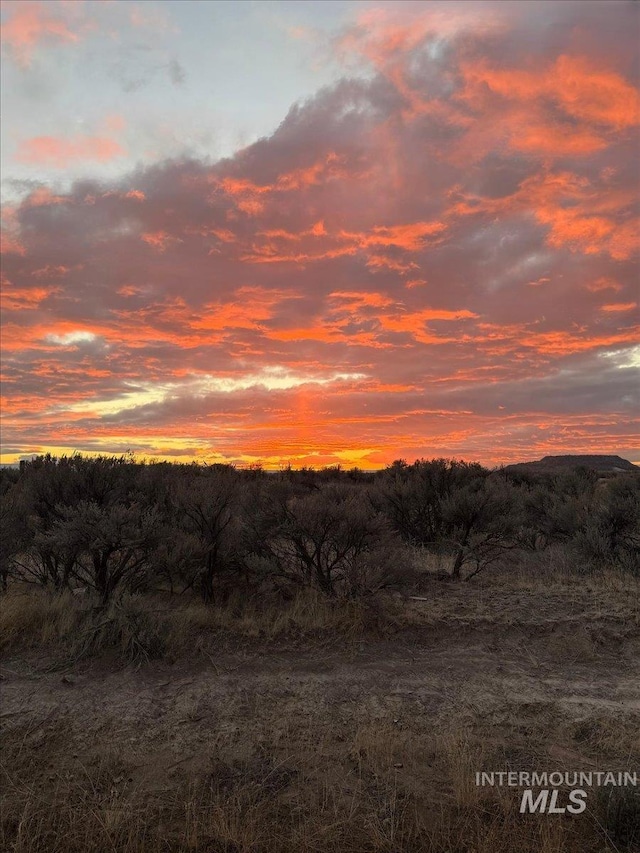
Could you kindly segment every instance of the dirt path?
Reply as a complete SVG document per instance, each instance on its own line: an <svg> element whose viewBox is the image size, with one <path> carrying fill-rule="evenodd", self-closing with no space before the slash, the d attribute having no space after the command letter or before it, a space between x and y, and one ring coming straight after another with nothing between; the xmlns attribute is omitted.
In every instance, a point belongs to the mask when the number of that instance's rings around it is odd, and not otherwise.
<svg viewBox="0 0 640 853"><path fill-rule="evenodd" d="M244 728L249 727L253 735L305 729L305 722L320 716L323 730L373 722L423 728L451 715L473 718L475 725L500 722L512 729L524 720L550 723L554 716L575 722L602 715L620 720L640 721L640 670L633 642L598 647L557 631L532 642L527 628L515 627L498 632L472 628L445 637L431 629L408 631L389 640L299 651L285 647L221 653L203 662L153 663L137 669L88 662L69 672L43 672L16 659L3 666L1 723L4 731L26 727L38 741L49 728L63 720L69 741L78 754L106 741L141 759L159 749L167 751L168 764L179 753L196 761L203 741L215 735L216 741L240 744Z"/></svg>
<svg viewBox="0 0 640 853"><path fill-rule="evenodd" d="M13 839L28 815L31 835L45 839L47 824L65 839L60 850L112 849L136 853L154 838L154 851L166 850L165 837L170 828L175 851L341 851L513 853L512 841L527 853L579 853L624 850L625 824L616 816L603 843L609 813L593 791L583 822L532 823L519 814L518 791L478 789L473 781L477 770L640 770L640 627L632 597L609 602L606 610L588 590L563 598L554 592L437 590L429 600L405 605L403 626L385 638L266 641L212 635L205 652L133 667L102 658L67 665L52 653L14 654L0 666L2 769L11 790L10 835Z"/></svg>

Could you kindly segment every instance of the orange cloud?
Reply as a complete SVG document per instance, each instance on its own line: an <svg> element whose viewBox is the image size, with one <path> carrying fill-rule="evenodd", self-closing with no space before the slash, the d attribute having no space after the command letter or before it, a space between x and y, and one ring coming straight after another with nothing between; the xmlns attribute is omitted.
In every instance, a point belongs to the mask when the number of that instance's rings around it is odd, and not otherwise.
<svg viewBox="0 0 640 853"><path fill-rule="evenodd" d="M367 232L351 232L343 230L333 235L327 231L323 222L317 222L309 229L299 232L289 232L283 229L272 229L258 232L258 236L266 238L266 242L253 244L251 253L243 255L241 259L253 263L293 263L300 264L352 255L376 247L415 252L421 250L429 238L432 244L441 239L439 235L447 229L443 222L420 222L390 226L375 226ZM417 267L414 262L407 262L375 251L366 255L366 265L375 268L382 267L404 273ZM278 241L299 242L306 237L324 238L325 249L293 252L284 250L278 245Z"/></svg>
<svg viewBox="0 0 640 853"><path fill-rule="evenodd" d="M0 244L1 254L11 254L22 255L26 254L26 250L24 246L16 235L7 230L3 230L1 235Z"/></svg>
<svg viewBox="0 0 640 853"><path fill-rule="evenodd" d="M24 1L7 5L8 15L1 28L1 39L8 47L19 64L26 67L30 65L35 48L43 42L77 43L80 39L80 32L71 28L70 23L56 13L55 7L50 3Z"/></svg>
<svg viewBox="0 0 640 853"><path fill-rule="evenodd" d="M23 141L14 157L17 161L30 164L43 165L58 169L63 169L80 160L98 162L107 162L115 158L125 156L126 150L115 140L108 137L78 135L69 139L65 139L49 136L36 137Z"/></svg>
<svg viewBox="0 0 640 853"><path fill-rule="evenodd" d="M417 264L413 262L404 262L379 254L371 254L367 257L366 266L375 269L388 269L396 271L401 275L405 275L410 270L415 270L419 268Z"/></svg>
<svg viewBox="0 0 640 853"><path fill-rule="evenodd" d="M638 308L637 302L630 302L628 303L620 303L606 304L601 306L600 310L609 313L617 313L630 311Z"/></svg>
<svg viewBox="0 0 640 853"><path fill-rule="evenodd" d="M42 287L26 289L27 288L16 288L10 285L10 283L5 279L2 284L2 289L0 297L0 301L3 309L8 310L32 310L38 307L42 301L54 293L60 292L60 288L46 288Z"/></svg>
<svg viewBox="0 0 640 853"><path fill-rule="evenodd" d="M402 312L385 314L379 317L381 325L384 330L396 333L405 333L410 335L418 342L425 344L439 344L450 343L457 340L450 335L442 335L431 330L428 326L429 321L453 321L475 319L478 315L466 309L457 310L435 309L424 309L416 312Z"/></svg>
<svg viewBox="0 0 640 853"><path fill-rule="evenodd" d="M341 238L351 240L361 247L378 246L386 246L399 248L414 252L420 250L424 245L427 238L439 235L446 229L446 225L438 220L431 222L418 222L389 226L376 226L370 232L358 234L344 231L340 233Z"/></svg>
<svg viewBox="0 0 640 853"><path fill-rule="evenodd" d="M633 205L635 193L634 189L615 191L604 189L584 178L569 172L553 172L544 167L541 171L524 180L512 195L495 199L462 193L455 187L449 194L456 199L448 209L448 217L479 215L531 214L541 223L548 226L547 243L555 247L567 246L572 250L590 254L606 253L616 260L628 259L638 252L640 245L640 218L630 216L625 221L619 222L619 212Z"/></svg>
<svg viewBox="0 0 640 853"><path fill-rule="evenodd" d="M557 60L549 76L549 88L566 113L576 118L617 129L622 129L640 124L640 95L636 89L618 74L607 69L599 68L583 56L574 56L562 55Z"/></svg>
<svg viewBox="0 0 640 853"><path fill-rule="evenodd" d="M225 178L221 180L214 179L214 183L218 183L225 193L231 196L240 196L260 194L269 192L274 188L271 186L260 186L247 179Z"/></svg>
<svg viewBox="0 0 640 853"><path fill-rule="evenodd" d="M306 168L296 169L280 175L275 183L275 189L279 191L286 191L298 190L317 185L324 181L343 176L348 176L349 172L343 159L333 152L329 152L326 156L319 161Z"/></svg>
<svg viewBox="0 0 640 853"><path fill-rule="evenodd" d="M171 245L181 242L181 239L165 231L159 230L161 231L144 233L141 236L141 240L159 252L164 252Z"/></svg>
<svg viewBox="0 0 640 853"><path fill-rule="evenodd" d="M478 330L480 334L476 334L473 339L480 345L487 346L487 350L497 355L513 354L518 348L525 347L530 348L540 354L558 356L566 356L584 352L636 344L640 333L640 327L628 327L608 334L604 334L594 329L540 331L530 324L497 326L489 323L478 323Z"/></svg>
<svg viewBox="0 0 640 853"><path fill-rule="evenodd" d="M521 152L554 156L571 155L586 155L594 153L607 147L607 140L600 134L590 128L577 128L571 123L557 121L553 124L544 117L526 116L523 112L518 118L514 116L510 122L505 124L511 147Z"/></svg>
<svg viewBox="0 0 640 853"><path fill-rule="evenodd" d="M210 303L204 306L201 317L190 322L191 328L196 329L222 331L236 328L253 329L260 329L263 323L274 316L276 306L286 298L291 298L291 294L284 291L275 290L271 291L253 287L243 287L238 289L232 302L222 303Z"/></svg>
<svg viewBox="0 0 640 853"><path fill-rule="evenodd" d="M582 56L561 55L550 65L543 69L525 70L514 68L508 69L491 67L488 62L464 63L461 69L469 87L464 94L465 100L470 100L480 92L483 86L506 100L521 103L537 102L543 98L549 98L569 117L618 130L640 124L640 96L637 90L618 74L607 69L597 67Z"/></svg>
<svg viewBox="0 0 640 853"><path fill-rule="evenodd" d="M587 289L592 292L599 292L609 290L616 292L620 292L623 288L620 283L609 277L604 277L604 276L594 281L586 284Z"/></svg>
<svg viewBox="0 0 640 853"><path fill-rule="evenodd" d="M347 255L353 255L358 250L353 246L331 249L325 251L313 252L284 253L272 245L268 244L253 247L253 253L241 256L240 260L252 263L264 264L279 263L292 263L301 265L322 260L332 259Z"/></svg>
<svg viewBox="0 0 640 853"><path fill-rule="evenodd" d="M37 207L44 207L52 205L60 205L69 204L71 201L68 196L54 194L49 188L43 186L37 188L27 196L23 203L26 208Z"/></svg>
<svg viewBox="0 0 640 853"><path fill-rule="evenodd" d="M269 196L279 193L289 193L307 189L335 179L354 177L354 173L349 168L346 159L331 151L319 160L309 166L280 173L272 183L258 184L249 179L228 176L221 179L216 176L211 176L210 183L219 188L227 195L233 198L238 209L250 216L257 216L263 213Z"/></svg>
<svg viewBox="0 0 640 853"><path fill-rule="evenodd" d="M258 236L262 236L266 237L298 242L304 237L308 236L321 237L327 236L327 232L323 221L321 220L312 225L309 229L299 232L290 232L283 229L273 229L258 232Z"/></svg>

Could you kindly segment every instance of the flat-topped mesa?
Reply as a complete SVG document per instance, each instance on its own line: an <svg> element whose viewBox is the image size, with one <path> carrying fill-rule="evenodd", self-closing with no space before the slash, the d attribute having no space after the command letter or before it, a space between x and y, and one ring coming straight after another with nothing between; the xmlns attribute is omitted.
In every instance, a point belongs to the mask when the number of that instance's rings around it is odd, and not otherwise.
<svg viewBox="0 0 640 853"><path fill-rule="evenodd" d="M544 472L551 472L569 470L579 467L584 467L602 473L640 473L640 467L617 455L603 454L568 454L566 455L548 455L539 460L513 464L505 466L505 470L524 470Z"/></svg>

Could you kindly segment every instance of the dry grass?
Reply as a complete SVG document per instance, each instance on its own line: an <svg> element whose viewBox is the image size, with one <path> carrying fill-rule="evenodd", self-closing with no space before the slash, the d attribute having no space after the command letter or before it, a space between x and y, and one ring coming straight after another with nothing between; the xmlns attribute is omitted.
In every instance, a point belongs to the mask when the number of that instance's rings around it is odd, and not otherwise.
<svg viewBox="0 0 640 853"><path fill-rule="evenodd" d="M93 608L91 598L71 594L53 595L42 589L16 587L0 598L0 650L27 648L53 648L71 660L112 652L125 661L137 663L155 658L208 655L222 644L238 642L250 643L334 641L358 641L365 637L383 637L421 626L445 630L524 626L556 631L546 647L559 658L568 653L587 661L596 658L601 645L639 633L640 627L640 579L608 570L579 580L554 566L551 556L545 569L536 562L536 573L526 559L479 577L469 584L454 584L441 580L446 573L444 560L417 548L414 555L415 589L354 600L331 599L310 588L301 590L287 601L276 595L258 597L235 592L224 603L205 605L199 599L167 595L123 596L105 609Z"/></svg>
<svg viewBox="0 0 640 853"><path fill-rule="evenodd" d="M3 848L18 853L188 853L405 853L601 853L634 849L615 844L616 832L623 840L635 805L597 801L591 820L522 817L518 811L519 794L505 789L478 789L470 782L479 751L487 751L481 743L469 741L469 733L454 728L435 741L426 732L418 740L372 720L353 731L349 751L343 757L324 748L313 754L290 751L286 761L271 759L260 752L240 763L215 762L209 773L166 784L151 792L134 781L136 768L128 764L124 754L104 750L85 763L69 758L62 727L50 734L38 758L25 746L34 733L18 732L4 744L2 768L4 799L0 839ZM438 779L412 774L423 764L410 757L431 752ZM610 840L597 823L607 821Z"/></svg>
<svg viewBox="0 0 640 853"><path fill-rule="evenodd" d="M442 579L448 574L446 559L422 549L415 549L414 566L419 578L412 594L423 600L416 606L423 615L423 622L478 627L483 621L487 627L505 625L568 626L574 622L578 634L576 641L588 658L593 654L593 643L598 644L597 632L591 629L595 623L618 623L625 634L640 630L640 579L628 573L609 568L583 576L577 574L575 563L566 564L567 556L562 549L551 549L535 554L522 553L500 566L492 567L469 583L455 584Z"/></svg>
<svg viewBox="0 0 640 853"><path fill-rule="evenodd" d="M72 635L78 631L82 621L83 610L70 592L59 595L52 595L43 590L14 590L0 598L0 651L19 646L47 645Z"/></svg>
<svg viewBox="0 0 640 853"><path fill-rule="evenodd" d="M562 572L535 579L522 566L480 577L472 584L452 584L436 579L443 566L434 561L424 566L423 602L382 595L370 601L331 601L310 591L288 600L232 598L221 606L159 596L127 597L98 612L82 597L12 592L0 601L0 646L18 656L27 648L67 662L109 653L137 665L160 655L177 663L156 664L163 674L141 680L153 667L134 672L92 661L63 685L59 673L21 683L63 701L58 707L44 696L38 710L14 688L18 710L2 721L0 848L17 853L424 853L631 853L637 849L638 798L613 792L589 797L588 811L583 817L519 815L520 790L475 787L475 771L502 769L569 769L634 766L640 753L636 715L609 712L606 702L572 717L554 701L533 700L516 692L525 671L541 678L570 672L574 662L607 673L599 655L637 648L640 597L632 579L606 574L570 584ZM395 663L416 653L418 682L421 651L432 651L442 672L479 646L474 660L489 663L484 676L468 664L468 682L421 680L424 696L413 690L413 663L406 663L403 683ZM356 662L344 677L325 658L326 645L368 647L373 645L362 669ZM314 648L310 665L323 664L307 681L280 663ZM262 651L254 668L234 672L241 645ZM100 705L111 689L125 697L107 713ZM387 669L365 668L393 646ZM234 650L227 669L215 655L226 645ZM492 661L507 665L504 675L491 669ZM443 694L429 711L435 689Z"/></svg>
<svg viewBox="0 0 640 853"><path fill-rule="evenodd" d="M333 600L313 590L302 590L289 601L273 599L262 600L244 599L239 595L232 596L223 606L211 606L195 601L183 606L178 605L168 614L169 624L169 642L172 648L178 651L204 643L209 634L219 632L231 633L247 638L272 640L287 637L310 637L324 634L357 637L368 631L383 630L385 616L392 616L389 605L384 613L380 610L380 602L356 600Z"/></svg>
<svg viewBox="0 0 640 853"><path fill-rule="evenodd" d="M354 640L367 634L378 636L394 630L403 620L402 608L398 601L385 597L366 600L332 600L312 590L302 590L290 600L243 598L238 593L221 605L206 605L195 599L168 598L164 596L123 596L104 609L92 607L89 599L69 593L54 595L44 590L34 589L27 591L11 591L0 599L0 649L39 648L56 649L68 659L79 659L110 652L127 662L136 663L157 658L208 653L222 641L228 643L231 639L245 641L308 640L326 638Z"/></svg>

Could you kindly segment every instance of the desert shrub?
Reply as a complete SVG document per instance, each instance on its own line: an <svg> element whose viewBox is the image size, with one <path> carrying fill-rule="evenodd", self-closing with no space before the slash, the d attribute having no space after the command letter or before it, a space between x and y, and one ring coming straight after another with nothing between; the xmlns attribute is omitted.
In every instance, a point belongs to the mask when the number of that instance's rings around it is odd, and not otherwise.
<svg viewBox="0 0 640 853"><path fill-rule="evenodd" d="M400 546L384 516L373 508L360 488L331 482L321 490L302 497L294 497L279 505L271 520L271 533L256 548L253 565L260 565L265 573L271 572L295 584L311 585L328 595L354 596L373 592L398 581L403 565Z"/></svg>
<svg viewBox="0 0 640 853"><path fill-rule="evenodd" d="M584 515L581 525L574 535L574 547L586 565L605 566L610 565L617 566L636 575L640 575L640 477L622 477L606 484L597 502L590 513Z"/></svg>
<svg viewBox="0 0 640 853"><path fill-rule="evenodd" d="M59 553L74 553L74 575L81 582L96 591L103 605L109 601L116 590L123 588L131 590L139 589L144 582L151 554L160 537L159 517L155 510L146 508L136 503L130 505L118 504L102 506L95 502L81 501L75 506L61 510L61 518L54 523L46 538Z"/></svg>
<svg viewBox="0 0 640 853"><path fill-rule="evenodd" d="M409 467L403 460L397 460L382 475L373 494L373 499L378 509L388 517L393 527L406 542L415 545L434 545L444 536L445 521L443 515L443 503L466 484L486 476L488 472L476 463L471 464L456 460L436 459L431 461L419 460Z"/></svg>
<svg viewBox="0 0 640 853"><path fill-rule="evenodd" d="M21 580L33 582L59 590L67 589L74 574L78 554L71 539L57 537L57 528L79 504L93 503L98 507L114 506L126 501L135 479L138 468L130 456L86 458L78 454L58 458L48 454L20 464L19 478L9 495L21 518L21 530L17 551L12 560L12 573Z"/></svg>
<svg viewBox="0 0 640 853"><path fill-rule="evenodd" d="M173 525L174 535L168 545L164 563L173 562L182 585L182 590L196 589L206 603L213 599L217 583L219 588L224 577L239 571L242 567L241 520L241 484L237 472L229 466L217 466L211 469L200 470L189 477L182 477L172 486Z"/></svg>
<svg viewBox="0 0 640 853"><path fill-rule="evenodd" d="M520 526L520 518L517 489L498 477L484 477L461 487L450 495L442 504L442 513L445 524L444 539L451 543L455 556L452 571L453 578L460 578L464 566L471 565L471 570L466 577L470 578L501 558L505 552L516 547L516 534Z"/></svg>
<svg viewBox="0 0 640 853"><path fill-rule="evenodd" d="M516 547L518 532L523 530L522 504L519 489L503 477L491 475L479 465L443 459L429 461L421 460L410 466L398 459L381 477L372 496L373 502L388 518L392 526L408 543L429 549L441 555L450 554L453 560L453 578L460 578L464 566L471 565L470 577L498 560L506 550Z"/></svg>
<svg viewBox="0 0 640 853"><path fill-rule="evenodd" d="M516 548L534 553L561 545L581 572L612 565L635 574L640 564L640 478L619 476L604 483L584 468L554 476L512 476L507 471L491 473L477 464L445 459L419 460L411 465L400 459L378 474L342 470L338 466L321 471L284 469L273 475L256 466L240 471L228 465L136 464L130 456L87 458L77 455L68 457L41 456L0 477L0 520L4 531L0 547L0 585L14 579L61 591L80 584L96 591L104 605L119 591L162 590L188 594L193 590L206 602L220 602L238 591L248 594L270 587L311 586L331 596L365 595L405 577L408 564L402 548L417 546L452 561L454 577L470 576L499 561L504 552Z"/></svg>
<svg viewBox="0 0 640 853"><path fill-rule="evenodd" d="M19 490L9 481L4 478L0 486L0 528L2 532L0 539L0 589L6 592L9 577L16 568L20 555L28 545L28 538L23 520L24 508L21 504Z"/></svg>

